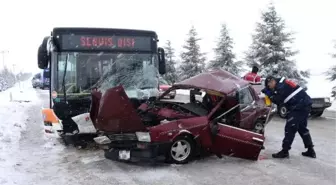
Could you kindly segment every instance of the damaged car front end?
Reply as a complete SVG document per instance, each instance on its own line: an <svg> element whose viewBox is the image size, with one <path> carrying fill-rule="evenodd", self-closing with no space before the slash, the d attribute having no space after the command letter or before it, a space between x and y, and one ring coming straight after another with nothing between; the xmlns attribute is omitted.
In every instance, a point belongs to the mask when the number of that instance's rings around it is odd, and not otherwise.
<svg viewBox="0 0 336 185"><path fill-rule="evenodd" d="M218 70L210 72L203 73L174 85L156 100L149 100L137 107L128 97L122 86L109 89L103 94L98 92L92 94L92 101L90 115L93 123L99 134L94 140L105 149L105 157L114 160L136 161L141 160L155 161L162 158L170 162L179 164L188 162L203 150L218 156L225 155L253 160L257 160L264 143L264 127L271 119L273 114L270 107L265 106L264 102L258 98L248 83L225 71ZM167 101L162 98L170 92L179 89L190 90L189 102L181 102ZM202 94L203 91L206 95L201 102L196 98L196 94ZM211 106L205 100L210 97L214 99ZM256 130L258 123L260 128Z"/></svg>

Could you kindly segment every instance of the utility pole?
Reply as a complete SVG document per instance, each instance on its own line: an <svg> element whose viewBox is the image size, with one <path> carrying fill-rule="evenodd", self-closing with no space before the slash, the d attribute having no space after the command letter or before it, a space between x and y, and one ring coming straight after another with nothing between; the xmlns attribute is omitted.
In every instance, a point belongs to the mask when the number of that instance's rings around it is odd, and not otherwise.
<svg viewBox="0 0 336 185"><path fill-rule="evenodd" d="M4 50L0 51L0 52L2 55L3 65L3 69L5 69L5 54L10 52L7 50Z"/></svg>

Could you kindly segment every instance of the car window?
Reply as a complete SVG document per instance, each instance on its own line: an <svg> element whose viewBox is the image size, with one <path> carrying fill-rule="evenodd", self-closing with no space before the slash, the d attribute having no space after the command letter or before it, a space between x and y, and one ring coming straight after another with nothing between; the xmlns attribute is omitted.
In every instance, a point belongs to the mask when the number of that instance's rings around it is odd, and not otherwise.
<svg viewBox="0 0 336 185"><path fill-rule="evenodd" d="M249 89L250 88L246 88L242 89L239 93L239 103L242 104L246 105L247 104L251 104L253 102L253 98L251 93Z"/></svg>

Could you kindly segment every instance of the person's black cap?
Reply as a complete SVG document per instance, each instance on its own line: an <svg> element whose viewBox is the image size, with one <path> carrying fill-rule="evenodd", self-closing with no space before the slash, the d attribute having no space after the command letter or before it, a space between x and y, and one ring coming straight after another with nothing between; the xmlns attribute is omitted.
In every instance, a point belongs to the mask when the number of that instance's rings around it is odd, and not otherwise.
<svg viewBox="0 0 336 185"><path fill-rule="evenodd" d="M252 69L252 73L258 73L259 69L257 66L253 66Z"/></svg>
<svg viewBox="0 0 336 185"><path fill-rule="evenodd" d="M274 76L267 76L265 80L265 87L269 86L268 85L268 82L272 80L272 79L276 79L275 78Z"/></svg>

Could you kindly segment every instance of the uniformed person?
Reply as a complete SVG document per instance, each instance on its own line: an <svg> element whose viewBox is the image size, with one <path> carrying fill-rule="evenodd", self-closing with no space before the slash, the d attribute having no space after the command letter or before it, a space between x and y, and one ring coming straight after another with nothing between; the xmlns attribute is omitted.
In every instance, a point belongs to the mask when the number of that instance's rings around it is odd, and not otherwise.
<svg viewBox="0 0 336 185"><path fill-rule="evenodd" d="M303 88L291 81L283 77L281 78L276 78L272 76L268 76L265 81L265 88L261 91L265 94L270 97L273 103L275 103L278 107L284 104L288 111L286 119L285 132L285 136L282 143L282 150L279 152L271 155L274 158L289 158L289 151L295 137L296 132L298 132L303 140L304 146L308 149L306 152L302 152L302 155L308 157L316 158L316 154L313 147L314 147L310 133L307 127L307 119L308 119L312 103L311 97L307 94Z"/></svg>

